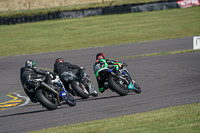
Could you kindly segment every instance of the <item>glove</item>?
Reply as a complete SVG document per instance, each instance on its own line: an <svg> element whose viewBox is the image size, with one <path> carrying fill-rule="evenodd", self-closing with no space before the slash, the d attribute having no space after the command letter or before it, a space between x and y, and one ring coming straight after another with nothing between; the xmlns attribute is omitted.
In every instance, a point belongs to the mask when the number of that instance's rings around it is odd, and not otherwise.
<svg viewBox="0 0 200 133"><path fill-rule="evenodd" d="M50 72L50 75L51 79L55 79L57 75L56 73Z"/></svg>
<svg viewBox="0 0 200 133"><path fill-rule="evenodd" d="M122 65L126 67L129 66L124 62L122 62Z"/></svg>
<svg viewBox="0 0 200 133"><path fill-rule="evenodd" d="M50 73L49 71L45 71L46 76L47 74L51 74Z"/></svg>
<svg viewBox="0 0 200 133"><path fill-rule="evenodd" d="M123 68L123 64L118 63L119 68L122 69Z"/></svg>
<svg viewBox="0 0 200 133"><path fill-rule="evenodd" d="M115 63L114 66L116 69L117 70L123 68L123 65L120 63Z"/></svg>

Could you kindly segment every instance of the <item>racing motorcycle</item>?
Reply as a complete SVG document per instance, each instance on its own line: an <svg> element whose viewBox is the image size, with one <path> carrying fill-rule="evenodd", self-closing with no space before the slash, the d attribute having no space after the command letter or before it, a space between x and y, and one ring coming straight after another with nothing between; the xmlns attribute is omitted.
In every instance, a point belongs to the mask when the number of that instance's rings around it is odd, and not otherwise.
<svg viewBox="0 0 200 133"><path fill-rule="evenodd" d="M128 71L125 67L129 66L125 63L123 63L120 68L117 74L114 66L113 68L113 66L101 69L98 71L98 75L97 75L99 79L102 79L106 81L108 83L104 86L106 86L112 90L112 91L117 93L121 96L124 96L131 92L140 93L141 93L141 87L133 80L132 79ZM128 85L129 85L131 81L132 85L133 83L134 89L128 89Z"/></svg>
<svg viewBox="0 0 200 133"><path fill-rule="evenodd" d="M57 109L58 106L61 106L67 104L70 106L75 106L76 104L76 102L72 95L68 92L66 90L58 75L53 76L53 74L49 72L47 72L47 75L49 75L51 80L50 79L50 83L46 83L44 82L47 77L48 76L44 75L35 79L30 80L28 81L34 83L35 87L36 88L28 88L25 83L25 85L24 88L29 91L35 91L35 96L37 100L38 100L41 105L49 110L53 110Z"/></svg>
<svg viewBox="0 0 200 133"><path fill-rule="evenodd" d="M89 75L88 75L84 72L84 77L85 82L84 83L80 76L77 75L77 71L75 70L74 72L73 70L71 71L64 72L60 75L65 79L62 80L64 80L71 84L72 90L71 94L75 95L73 96L78 96L82 98L82 99L86 99L89 98L90 95L94 96L92 97L96 97L98 96L98 92L95 90L93 85L92 84L90 78L89 80ZM83 67L81 67L81 68L83 71L87 70Z"/></svg>

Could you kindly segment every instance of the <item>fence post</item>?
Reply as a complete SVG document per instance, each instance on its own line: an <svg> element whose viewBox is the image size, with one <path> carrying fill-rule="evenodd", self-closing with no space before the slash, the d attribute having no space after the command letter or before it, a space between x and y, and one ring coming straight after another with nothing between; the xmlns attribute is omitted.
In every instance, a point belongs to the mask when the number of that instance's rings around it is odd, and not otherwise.
<svg viewBox="0 0 200 133"><path fill-rule="evenodd" d="M48 0L48 5L50 11L50 0Z"/></svg>
<svg viewBox="0 0 200 133"><path fill-rule="evenodd" d="M3 8L4 12L5 15L6 11L5 13L5 8L6 4L5 6L5 0L3 6L4 4Z"/></svg>
<svg viewBox="0 0 200 133"><path fill-rule="evenodd" d="M20 8L18 1L17 3L18 8L17 12L19 12Z"/></svg>
<svg viewBox="0 0 200 133"><path fill-rule="evenodd" d="M31 2L29 0L29 12L31 9Z"/></svg>

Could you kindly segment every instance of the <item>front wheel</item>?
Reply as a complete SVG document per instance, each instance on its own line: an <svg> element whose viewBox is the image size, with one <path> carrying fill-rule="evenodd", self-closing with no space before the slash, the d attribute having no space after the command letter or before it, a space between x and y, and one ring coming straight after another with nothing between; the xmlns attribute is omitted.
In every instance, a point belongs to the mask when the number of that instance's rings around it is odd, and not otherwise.
<svg viewBox="0 0 200 133"><path fill-rule="evenodd" d="M53 110L57 109L58 105L56 98L53 97L52 93L48 93L48 92L42 89L38 89L36 92L35 96L40 103L42 105L49 110Z"/></svg>
<svg viewBox="0 0 200 133"><path fill-rule="evenodd" d="M76 102L72 95L69 93L67 95L68 98L66 104L67 104L72 107L73 106L77 105L76 104Z"/></svg>
<svg viewBox="0 0 200 133"><path fill-rule="evenodd" d="M71 85L73 89L76 93L76 94L82 98L82 99L86 99L89 98L89 94L84 85L76 81L72 81L71 84Z"/></svg>
<svg viewBox="0 0 200 133"><path fill-rule="evenodd" d="M141 93L141 88L138 84L134 83L134 92L137 93Z"/></svg>
<svg viewBox="0 0 200 133"><path fill-rule="evenodd" d="M125 96L129 93L128 92L127 86L126 88L123 84L117 83L117 79L111 76L111 77L108 78L109 87L121 96Z"/></svg>
<svg viewBox="0 0 200 133"><path fill-rule="evenodd" d="M98 96L98 92L96 90L94 91L93 91L91 95L94 97L97 97Z"/></svg>

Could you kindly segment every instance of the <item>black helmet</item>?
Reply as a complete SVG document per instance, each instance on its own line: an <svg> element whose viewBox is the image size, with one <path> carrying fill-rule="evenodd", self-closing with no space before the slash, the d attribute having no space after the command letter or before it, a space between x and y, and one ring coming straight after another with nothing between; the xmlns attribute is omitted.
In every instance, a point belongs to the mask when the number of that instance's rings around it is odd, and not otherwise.
<svg viewBox="0 0 200 133"><path fill-rule="evenodd" d="M57 62L64 62L63 58L58 58L54 61Z"/></svg>
<svg viewBox="0 0 200 133"><path fill-rule="evenodd" d="M31 68L36 66L36 63L32 60L27 60L25 63L25 67L27 67Z"/></svg>
<svg viewBox="0 0 200 133"><path fill-rule="evenodd" d="M96 56L96 60L105 59L106 59L106 57L104 53L99 52Z"/></svg>

